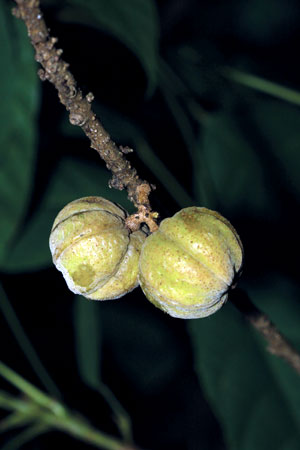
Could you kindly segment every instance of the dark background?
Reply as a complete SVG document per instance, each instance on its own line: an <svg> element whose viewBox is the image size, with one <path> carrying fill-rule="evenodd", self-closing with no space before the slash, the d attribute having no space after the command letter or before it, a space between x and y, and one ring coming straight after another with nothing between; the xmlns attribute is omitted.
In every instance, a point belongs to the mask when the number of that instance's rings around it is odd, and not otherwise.
<svg viewBox="0 0 300 450"><path fill-rule="evenodd" d="M58 211L68 202L87 195L102 195L133 211L125 194L107 188L109 173L80 130L68 124L66 113L50 83L41 83L36 75L37 67L22 24L9 14L14 2L0 0L2 70L0 74L0 138L1 270L0 359L35 385L43 389L38 373L30 365L31 350L25 351L17 343L24 340L8 305L12 306L32 344L62 394L61 400L106 433L119 435L104 397L89 385L86 371L93 370L119 399L131 418L135 443L148 450L249 449L297 450L300 442L300 380L287 365L266 352L264 343L229 302L214 317L186 322L168 317L148 303L139 288L116 302L93 303L76 297L68 291L62 276L52 265L48 242L51 226ZM91 90L95 96L94 109L117 144L130 146L136 151L128 156L140 175L158 187L151 197L153 209L159 211L161 218L171 216L182 207L196 205L216 209L231 221L240 234L245 250L244 271L239 285L262 311L266 312L285 336L300 350L299 256L300 132L300 68L299 64L300 6L297 0L240 0L198 1L194 0L64 1L41 1L45 20L64 51L63 56L85 94ZM56 445L83 449L88 447L61 433L52 432L27 443L25 449L48 449ZM16 430L2 435L3 443L15 436ZM272 82L272 96L262 79ZM1 388L15 392L8 385L1 382Z"/></svg>

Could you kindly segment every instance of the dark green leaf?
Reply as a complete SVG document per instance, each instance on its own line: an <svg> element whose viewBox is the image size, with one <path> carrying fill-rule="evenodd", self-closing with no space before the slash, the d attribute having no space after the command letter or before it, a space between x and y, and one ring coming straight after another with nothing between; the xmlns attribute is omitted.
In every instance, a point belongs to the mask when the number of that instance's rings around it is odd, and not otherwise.
<svg viewBox="0 0 300 450"><path fill-rule="evenodd" d="M108 188L109 172L100 166L94 166L83 161L69 158L65 158L61 162L54 175L40 207L25 228L14 246L10 249L9 256L7 256L3 270L10 272L18 272L35 270L52 265L51 256L48 244L50 231L54 220L59 211L69 202L81 197L93 195L97 195L102 196L112 201L122 204L123 207L129 210L132 208L132 204L127 200L126 192Z"/></svg>
<svg viewBox="0 0 300 450"><path fill-rule="evenodd" d="M235 27L236 25L238 35L243 39L247 38L250 42L253 41L260 45L271 45L284 30L297 25L298 4L296 0L290 0L288 4L281 0L266 1L254 0L250 2L245 0L236 3L238 8L233 13L237 13L237 20L235 20Z"/></svg>
<svg viewBox="0 0 300 450"><path fill-rule="evenodd" d="M79 372L82 379L86 384L95 389L97 389L101 380L100 368L101 360L101 339L102 335L101 330L101 322L98 314L99 310L99 306L98 302L88 300L80 296L76 296L76 300L74 304L74 321L75 343L76 353Z"/></svg>
<svg viewBox="0 0 300 450"><path fill-rule="evenodd" d="M130 418L118 400L106 385L102 382L101 375L102 334L101 306L99 302L95 301L90 301L80 296L76 296L74 307L74 321L75 343L76 354L79 373L84 383L101 394L109 405L113 413L113 416L124 438L131 439L131 425Z"/></svg>
<svg viewBox="0 0 300 450"><path fill-rule="evenodd" d="M265 182L262 164L258 156L238 127L233 119L228 115L222 114L218 114L207 120L207 125L203 132L202 149L200 145L195 157L196 164L200 166L204 165L208 176L215 192L215 198L212 198L210 207L214 207L217 200L221 207L222 211L226 214L232 214L238 210L249 211L258 215L266 214L266 211L271 212L273 203ZM199 198L201 199L203 188L203 178L195 177L195 187Z"/></svg>
<svg viewBox="0 0 300 450"><path fill-rule="evenodd" d="M282 102L270 100L271 101L258 101L251 106L251 113L261 134L266 141L268 148L276 158L280 164L282 168L287 181L296 194L300 195L300 179L299 175L300 171L300 111L299 107L286 104Z"/></svg>
<svg viewBox="0 0 300 450"><path fill-rule="evenodd" d="M190 329L195 352L195 367L201 383L214 410L222 425L225 439L230 450L249 450L254 448L258 450L283 449L295 450L299 447L300 431L299 433L300 413L299 405L300 397L300 378L285 362L267 352L265 342L250 327L236 310L228 303L215 315L207 319L189 322Z"/></svg>
<svg viewBox="0 0 300 450"><path fill-rule="evenodd" d="M29 41L24 24L11 15L11 5L5 2L0 2L0 48L1 60L0 83L0 121L1 125L0 138L0 198L1 210L0 233L0 261L5 260L8 247L25 213L30 192L33 167L35 160L36 136L36 119L39 102L38 80L32 47Z"/></svg>
<svg viewBox="0 0 300 450"><path fill-rule="evenodd" d="M149 86L151 91L156 83L157 72L158 46L159 29L157 12L153 0L112 0L108 1L104 0L69 0L68 2L64 2L64 6L61 12L61 19L69 21L70 20L88 25L97 27L111 34L118 39L130 49L137 57L140 61L149 79ZM101 56L101 50L99 47L99 59Z"/></svg>
<svg viewBox="0 0 300 450"><path fill-rule="evenodd" d="M183 346L173 332L172 325L162 321L159 313L157 318L151 304L147 309L137 307L130 302L130 296L127 296L116 304L107 304L102 306L103 316L104 316L103 325L105 335L112 353L117 364L128 379L132 380L136 388L142 392L152 393L159 390L168 383L176 371L179 371L181 366L186 360L186 354ZM147 302L142 292L138 289L134 292L139 298L139 302ZM172 321L172 317L168 320Z"/></svg>

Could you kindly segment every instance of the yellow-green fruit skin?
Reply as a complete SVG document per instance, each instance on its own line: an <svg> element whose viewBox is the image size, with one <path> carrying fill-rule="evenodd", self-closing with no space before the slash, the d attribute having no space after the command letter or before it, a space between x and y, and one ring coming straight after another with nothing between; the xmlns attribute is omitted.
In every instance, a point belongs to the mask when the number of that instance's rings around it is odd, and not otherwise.
<svg viewBox="0 0 300 450"><path fill-rule="evenodd" d="M142 247L139 264L139 279L142 290L148 299L156 306L170 315L177 318L190 319L206 317L217 311L227 299L228 291L232 284L236 274L241 270L243 257L243 249L241 241L236 231L230 223L217 212L201 207L188 207L180 211L173 216L162 221L158 230L147 238Z"/></svg>
<svg viewBox="0 0 300 450"><path fill-rule="evenodd" d="M50 235L49 243L54 264L62 273L69 288L73 292L94 300L105 300L119 298L134 289L138 284L138 262L142 244L147 236L142 230L132 233L125 227L126 211L119 206L101 197L84 197L68 204L60 211L55 220Z"/></svg>

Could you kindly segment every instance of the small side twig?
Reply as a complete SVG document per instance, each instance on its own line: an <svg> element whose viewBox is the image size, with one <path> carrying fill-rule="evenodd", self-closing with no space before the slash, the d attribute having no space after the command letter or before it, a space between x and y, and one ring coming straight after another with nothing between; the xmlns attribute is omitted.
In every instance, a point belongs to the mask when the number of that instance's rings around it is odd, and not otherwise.
<svg viewBox="0 0 300 450"><path fill-rule="evenodd" d="M267 350L271 353L283 359L300 375L300 355L286 339L281 334L276 327L267 316L259 311L253 304L246 293L240 289L237 289L232 292L230 299L233 303L251 324L265 339L268 345Z"/></svg>
<svg viewBox="0 0 300 450"><path fill-rule="evenodd" d="M88 93L85 97L79 88L69 68L69 64L64 61L61 57L63 50L56 48L58 39L51 36L42 15L39 0L16 0L17 6L13 11L14 15L23 20L27 28L29 37L35 50L35 58L43 67L37 72L42 80L48 80L57 88L59 99L69 113L70 124L80 126L91 142L91 147L96 150L105 162L107 167L112 173L112 178L109 186L121 190L126 188L129 200L133 202L138 210L134 215L140 218L134 220L135 227L146 221L151 232L157 229L155 219L158 213L152 213L149 198L150 193L153 188L148 182L140 179L136 171L125 157L126 147L118 148L100 122L91 108L91 104L94 98L93 93ZM131 227L130 219L126 226ZM145 217L145 209L148 215Z"/></svg>
<svg viewBox="0 0 300 450"><path fill-rule="evenodd" d="M258 313L257 315L249 318L249 320L254 327L262 334L268 343L268 350L269 352L282 358L292 366L297 372L300 376L300 356L297 352L283 337L265 314Z"/></svg>

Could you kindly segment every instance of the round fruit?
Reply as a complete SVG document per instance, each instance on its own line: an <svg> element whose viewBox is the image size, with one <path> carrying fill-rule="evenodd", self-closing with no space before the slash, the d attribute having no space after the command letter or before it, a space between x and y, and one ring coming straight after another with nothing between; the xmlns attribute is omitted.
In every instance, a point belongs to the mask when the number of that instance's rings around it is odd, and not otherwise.
<svg viewBox="0 0 300 450"><path fill-rule="evenodd" d="M54 264L62 273L69 288L73 292L95 300L103 300L119 298L136 287L138 283L138 263L141 246L147 235L142 231L131 232L125 226L125 220L128 214L123 208L101 197L86 197L74 201L65 206L56 217L52 229L49 242Z"/></svg>
<svg viewBox="0 0 300 450"><path fill-rule="evenodd" d="M147 238L142 247L139 265L139 279L141 287L147 298L156 306L174 317L187 319L204 317L213 314L223 305L227 298L228 292L241 268L243 256L243 248L239 236L231 224L217 212L201 207L190 207L181 210L172 217L162 221L158 230Z"/></svg>

